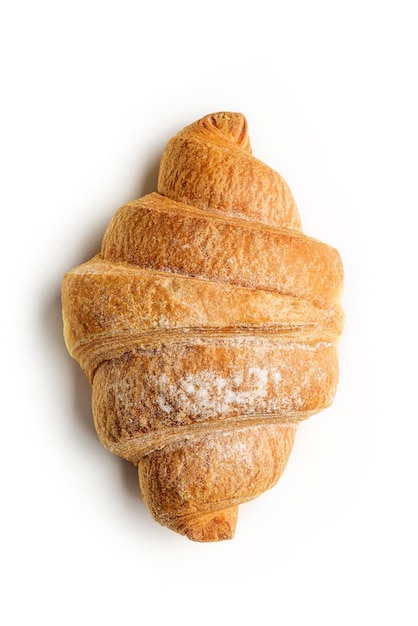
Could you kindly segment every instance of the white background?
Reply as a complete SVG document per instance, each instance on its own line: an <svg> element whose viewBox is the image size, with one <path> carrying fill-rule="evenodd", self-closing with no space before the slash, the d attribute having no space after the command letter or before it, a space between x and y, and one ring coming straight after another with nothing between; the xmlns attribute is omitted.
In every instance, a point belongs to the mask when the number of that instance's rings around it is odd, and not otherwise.
<svg viewBox="0 0 418 626"><path fill-rule="evenodd" d="M1 584L0 621L4 624L244 624L417 625L417 408L416 281L417 144L417 24L413 1L335 1L178 2L17 0L2 3L0 16L1 78L1 260L3 286L1 300L3 362L1 428ZM274 489L242 507L234 540L201 546L155 524L141 500L134 467L103 450L95 435L90 412L90 388L77 363L68 356L62 338L60 282L65 272L97 253L107 223L120 205L155 189L158 163L165 143L175 132L203 115L223 109L246 114L254 154L285 176L295 196L306 233L338 247L344 261L346 328L341 344L341 382L333 407L302 424L285 474Z"/></svg>

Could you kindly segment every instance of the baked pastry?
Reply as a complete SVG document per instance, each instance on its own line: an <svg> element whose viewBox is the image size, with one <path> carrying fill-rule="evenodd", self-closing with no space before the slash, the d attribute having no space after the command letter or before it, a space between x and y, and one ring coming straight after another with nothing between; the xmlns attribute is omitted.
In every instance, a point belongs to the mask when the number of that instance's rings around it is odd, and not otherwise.
<svg viewBox="0 0 418 626"><path fill-rule="evenodd" d="M161 161L157 191L127 204L117 211L106 231L99 255L65 275L62 285L64 335L69 352L79 362L92 384L92 408L97 434L105 448L137 465L143 498L156 521L196 541L214 541L233 537L239 504L254 498L275 484L285 468L299 422L332 404L338 379L337 345L344 321L340 303L343 274L339 253L333 248L301 233L300 216L288 186L280 175L252 156L245 117L241 114L224 112L207 116L185 128L168 142Z"/></svg>

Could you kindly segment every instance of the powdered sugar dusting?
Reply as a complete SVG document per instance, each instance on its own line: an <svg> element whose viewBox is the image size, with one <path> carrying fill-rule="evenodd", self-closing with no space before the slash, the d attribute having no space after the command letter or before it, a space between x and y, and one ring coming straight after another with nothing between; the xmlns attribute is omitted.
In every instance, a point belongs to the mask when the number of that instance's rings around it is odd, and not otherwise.
<svg viewBox="0 0 418 626"><path fill-rule="evenodd" d="M179 379L175 385L171 384L167 375L163 374L159 377L157 402L162 411L168 414L175 413L179 406L187 406L191 414L203 414L206 419L227 412L233 407L239 407L247 413L257 409L269 395L269 387L279 385L282 377L279 371L270 372L267 367L250 367L247 372L236 372L229 378L221 376L211 370L207 370L192 374L186 374Z"/></svg>
<svg viewBox="0 0 418 626"><path fill-rule="evenodd" d="M162 371L154 377L153 388L156 392L156 402L160 412L160 419L165 415L170 423L188 423L210 419L217 419L254 414L287 414L314 409L318 406L325 407L331 402L335 391L335 385L329 373L336 352L324 341L312 346L301 345L282 346L272 355L269 350L258 355L251 367L240 362L220 370L215 366L200 369L190 360L191 367L183 367L176 371ZM299 349L299 359L298 364L288 357L287 352Z"/></svg>

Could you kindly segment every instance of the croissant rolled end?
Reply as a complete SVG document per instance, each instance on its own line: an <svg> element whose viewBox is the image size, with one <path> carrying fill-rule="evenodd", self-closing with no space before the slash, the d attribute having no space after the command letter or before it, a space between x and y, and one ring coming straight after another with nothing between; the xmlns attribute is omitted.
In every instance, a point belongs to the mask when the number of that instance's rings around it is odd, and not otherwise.
<svg viewBox="0 0 418 626"><path fill-rule="evenodd" d="M197 516L182 523L174 530L184 535L192 541L201 542L214 542L218 541L229 540L234 537L238 516L238 506Z"/></svg>
<svg viewBox="0 0 418 626"><path fill-rule="evenodd" d="M244 114L232 112L219 112L203 118L203 122L210 125L225 136L236 145L245 150L251 151L249 139L247 121Z"/></svg>

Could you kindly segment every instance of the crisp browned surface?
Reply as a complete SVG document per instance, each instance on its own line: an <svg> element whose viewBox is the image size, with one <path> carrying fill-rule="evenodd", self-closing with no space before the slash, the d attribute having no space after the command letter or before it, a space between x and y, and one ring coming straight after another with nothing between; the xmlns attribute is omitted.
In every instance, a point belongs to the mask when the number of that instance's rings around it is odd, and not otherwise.
<svg viewBox="0 0 418 626"><path fill-rule="evenodd" d="M300 340L250 336L241 338L227 336L201 339L194 336L188 341L163 344L157 348L143 349L103 363L97 371L93 381L93 404L98 434L104 445L122 456L129 457L135 462L163 436L167 441L181 429L186 432L195 430L195 426L226 427L228 422L252 421L258 423L266 420L283 423L299 420L330 405L335 392L338 372L335 350L331 342L312 340ZM125 444L137 438L132 457Z"/></svg>
<svg viewBox="0 0 418 626"><path fill-rule="evenodd" d="M97 256L89 262L75 269L65 277L62 288L62 294L65 305L64 330L67 344L91 380L98 366L104 361L125 354L129 344L129 352L139 347L153 347L173 342L183 342L197 336L232 336L267 335L272 338L277 335L287 340L304 335L308 331L310 340L334 341L341 331L343 319L340 307L335 303L322 308L303 298L189 277L170 272L161 272L133 267L123 263L114 264ZM309 275L302 280L309 281Z"/></svg>
<svg viewBox="0 0 418 626"><path fill-rule="evenodd" d="M124 262L146 268L171 272L280 293L306 299L316 304L337 303L341 294L340 278L342 273L340 257L335 249L295 231L278 227L268 227L263 224L230 218L191 208L156 194L151 194L120 208L106 231L102 247L102 258L114 262Z"/></svg>
<svg viewBox="0 0 418 626"><path fill-rule="evenodd" d="M259 495L277 481L286 464L298 422L331 404L338 380L337 344L344 318L339 304L343 273L338 251L301 233L299 216L288 186L278 174L252 156L245 119L241 114L219 113L199 120L170 140L162 158L158 191L118 209L104 236L101 253L66 275L62 287L65 341L71 354L78 360L92 383L94 420L100 441L110 450L138 465L140 484L145 502L156 520L196 541L211 541L233 537L239 504Z"/></svg>

